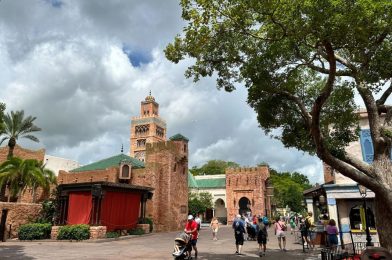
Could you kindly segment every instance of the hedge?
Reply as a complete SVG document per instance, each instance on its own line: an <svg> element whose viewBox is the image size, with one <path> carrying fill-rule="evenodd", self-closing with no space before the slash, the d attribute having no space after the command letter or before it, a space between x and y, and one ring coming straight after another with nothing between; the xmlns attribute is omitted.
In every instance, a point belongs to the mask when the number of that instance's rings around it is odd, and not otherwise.
<svg viewBox="0 0 392 260"><path fill-rule="evenodd" d="M120 236L119 232L118 232L112 231L114 232L107 232L106 234L106 238L118 238Z"/></svg>
<svg viewBox="0 0 392 260"><path fill-rule="evenodd" d="M19 240L33 240L48 239L50 238L52 225L49 223L35 223L31 224L25 224L20 226L18 232Z"/></svg>
<svg viewBox="0 0 392 260"><path fill-rule="evenodd" d="M135 229L128 230L128 234L131 235L143 235L145 233L143 229L139 228L135 228Z"/></svg>
<svg viewBox="0 0 392 260"><path fill-rule="evenodd" d="M57 238L59 240L85 240L89 239L90 235L90 229L89 225L81 224L79 225L74 225L60 226Z"/></svg>

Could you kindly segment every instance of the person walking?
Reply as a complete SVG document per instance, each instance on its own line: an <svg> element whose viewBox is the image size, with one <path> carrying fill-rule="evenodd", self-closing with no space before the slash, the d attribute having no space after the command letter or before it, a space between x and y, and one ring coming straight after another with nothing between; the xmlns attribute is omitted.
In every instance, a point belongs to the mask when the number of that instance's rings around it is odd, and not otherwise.
<svg viewBox="0 0 392 260"><path fill-rule="evenodd" d="M326 227L327 237L328 244L329 246L332 250L335 250L338 244L338 230L336 226L336 223L334 219L331 219Z"/></svg>
<svg viewBox="0 0 392 260"><path fill-rule="evenodd" d="M232 227L234 230L235 242L236 246L236 250L235 254L240 255L241 255L241 252L244 241L244 235L246 232L245 228L245 224L243 220L241 219L241 215L238 214L232 225Z"/></svg>
<svg viewBox="0 0 392 260"><path fill-rule="evenodd" d="M212 230L213 240L218 240L217 235L219 228L219 222L217 218L215 216L211 221L210 226Z"/></svg>
<svg viewBox="0 0 392 260"><path fill-rule="evenodd" d="M201 220L199 216L199 214L197 214L195 218L195 222L196 222L198 226L197 229L199 233L201 226Z"/></svg>
<svg viewBox="0 0 392 260"><path fill-rule="evenodd" d="M196 247L198 236L197 224L194 220L192 215L188 215L188 220L184 230L185 233L193 235L191 237L191 242L192 248L191 247L189 250L189 256L191 256L191 250L194 249L195 253L195 259L197 259L198 254L197 245Z"/></svg>
<svg viewBox="0 0 392 260"><path fill-rule="evenodd" d="M303 235L305 241L307 242L310 249L314 249L315 247L315 246L314 242L312 238L313 238L312 229L314 226L313 218L312 215L313 215L312 212L308 212L308 214L304 221L305 230L304 231L304 237ZM309 236L309 240L308 238Z"/></svg>
<svg viewBox="0 0 392 260"><path fill-rule="evenodd" d="M259 246L259 255L261 258L264 254L265 257L266 250L267 238L268 238L267 225L264 223L262 218L259 218L258 221L258 227L259 231L258 232L257 239Z"/></svg>
<svg viewBox="0 0 392 260"><path fill-rule="evenodd" d="M277 221L275 224L275 235L277 236L278 240L279 248L284 251L288 251L286 249L286 241L285 232L287 229L287 227L283 217L281 216ZM283 241L283 249L282 246L282 239Z"/></svg>

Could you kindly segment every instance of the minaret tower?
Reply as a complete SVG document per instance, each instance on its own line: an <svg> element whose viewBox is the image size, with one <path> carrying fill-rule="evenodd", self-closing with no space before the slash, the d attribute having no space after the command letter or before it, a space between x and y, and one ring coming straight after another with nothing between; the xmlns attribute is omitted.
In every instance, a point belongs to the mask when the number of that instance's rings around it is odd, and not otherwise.
<svg viewBox="0 0 392 260"><path fill-rule="evenodd" d="M159 117L159 104L155 100L150 91L149 96L146 97L144 101L141 102L140 116L132 118L131 123L131 139L130 137L131 146L130 144L131 149L130 156L144 162L145 160L146 143L151 143L163 141L166 141L166 123L163 119Z"/></svg>

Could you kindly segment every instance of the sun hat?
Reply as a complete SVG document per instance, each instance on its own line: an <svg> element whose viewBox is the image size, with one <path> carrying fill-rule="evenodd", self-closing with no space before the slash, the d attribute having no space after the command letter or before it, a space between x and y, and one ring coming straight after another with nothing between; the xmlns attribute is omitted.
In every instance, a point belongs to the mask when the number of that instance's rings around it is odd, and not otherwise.
<svg viewBox="0 0 392 260"><path fill-rule="evenodd" d="M188 217L188 220L192 220L193 218L192 214L191 216L190 214Z"/></svg>

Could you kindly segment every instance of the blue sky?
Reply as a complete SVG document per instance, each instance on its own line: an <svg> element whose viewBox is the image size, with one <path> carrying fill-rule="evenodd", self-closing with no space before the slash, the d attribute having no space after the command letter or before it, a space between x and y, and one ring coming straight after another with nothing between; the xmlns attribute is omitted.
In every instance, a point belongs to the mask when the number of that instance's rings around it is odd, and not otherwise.
<svg viewBox="0 0 392 260"><path fill-rule="evenodd" d="M197 83L183 76L191 61L186 59L178 64L169 63L164 57L163 50L184 27L178 2L173 0L163 1L119 1L36 0L0 1L0 100L6 103L7 111L24 109L26 113L37 117L36 123L44 130L38 135L41 141L38 145L27 141L20 141L25 146L31 148L45 147L48 154L72 159L85 164L119 153L123 143L125 151L129 151L129 130L131 117L139 114L140 103L150 91L160 105L160 114L167 122L169 136L180 133L190 138L190 166L201 165L211 159L231 160L245 166L254 166L263 161L279 171L298 171L308 176L312 182L322 182L322 166L319 159L296 150L284 148L280 142L266 136L258 126L255 112L246 104L247 90L240 85L232 94L217 90L214 78L206 78Z"/></svg>

